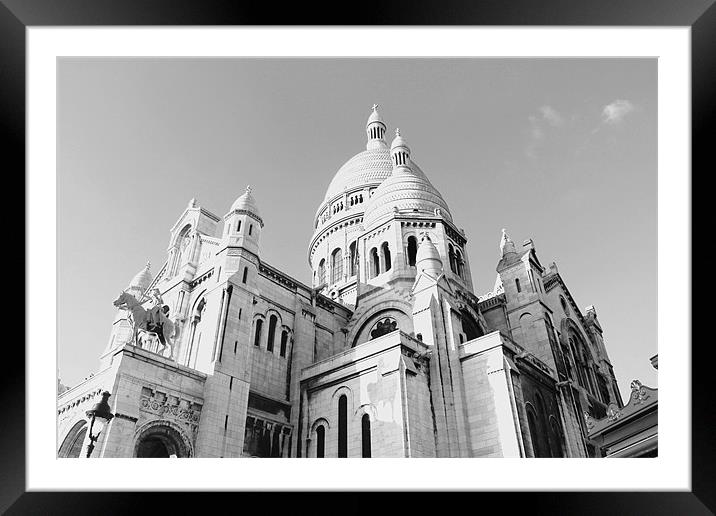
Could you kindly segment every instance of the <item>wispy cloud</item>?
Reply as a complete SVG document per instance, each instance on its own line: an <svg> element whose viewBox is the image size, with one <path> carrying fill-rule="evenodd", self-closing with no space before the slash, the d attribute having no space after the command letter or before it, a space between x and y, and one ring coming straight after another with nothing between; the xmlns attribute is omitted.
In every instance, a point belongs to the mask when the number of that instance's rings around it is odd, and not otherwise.
<svg viewBox="0 0 716 516"><path fill-rule="evenodd" d="M555 127L561 127L565 122L564 117L555 109L548 105L543 105L538 109L538 113L529 116L528 118L530 129L530 139L525 149L525 153L529 159L536 159L537 155L537 150L543 145L546 135L545 130L548 126Z"/></svg>
<svg viewBox="0 0 716 516"><path fill-rule="evenodd" d="M564 125L564 119L555 109L548 105L543 105L545 106L540 107L540 112L544 120L551 125L556 127Z"/></svg>
<svg viewBox="0 0 716 516"><path fill-rule="evenodd" d="M612 125L621 123L622 121L627 115L635 110L635 106L628 100L618 99L604 106L602 112L602 121L603 123Z"/></svg>

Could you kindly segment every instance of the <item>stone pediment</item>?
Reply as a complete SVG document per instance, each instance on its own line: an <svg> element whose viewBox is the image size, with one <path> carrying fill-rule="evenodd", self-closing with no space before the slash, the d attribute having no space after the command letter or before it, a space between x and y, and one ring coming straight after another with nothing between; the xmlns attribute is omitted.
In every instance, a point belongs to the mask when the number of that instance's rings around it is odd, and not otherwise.
<svg viewBox="0 0 716 516"><path fill-rule="evenodd" d="M587 414L585 416L589 437L592 438L596 435L603 433L611 427L617 425L622 422L632 419L639 414L658 404L658 389L654 389L643 385L638 379L631 382L631 394L628 403L620 409L616 405L612 404L608 407L606 418L596 420Z"/></svg>

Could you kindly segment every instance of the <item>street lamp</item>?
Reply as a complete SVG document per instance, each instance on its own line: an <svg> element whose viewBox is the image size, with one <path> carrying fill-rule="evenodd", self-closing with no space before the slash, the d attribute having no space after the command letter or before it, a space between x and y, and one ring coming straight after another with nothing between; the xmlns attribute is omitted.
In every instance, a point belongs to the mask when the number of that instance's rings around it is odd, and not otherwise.
<svg viewBox="0 0 716 516"><path fill-rule="evenodd" d="M94 445L103 429L111 420L115 416L110 412L110 407L107 400L112 395L107 391L102 392L102 400L96 404L91 409L86 412L86 416L90 422L90 426L88 434L90 442L87 448L87 458L89 458L95 446ZM93 433L94 426L97 425L97 432Z"/></svg>

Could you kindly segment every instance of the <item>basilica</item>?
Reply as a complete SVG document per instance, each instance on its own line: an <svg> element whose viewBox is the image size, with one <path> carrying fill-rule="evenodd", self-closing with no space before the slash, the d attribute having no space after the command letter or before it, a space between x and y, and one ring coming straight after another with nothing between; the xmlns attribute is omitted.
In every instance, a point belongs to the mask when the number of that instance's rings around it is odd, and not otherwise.
<svg viewBox="0 0 716 516"><path fill-rule="evenodd" d="M466 457L598 457L586 425L623 406L595 307L580 309L554 263L544 266L530 238L518 246L504 229L494 237L496 279L491 293L474 293L466 234L454 220L448 203L413 159L406 139L397 131L389 144L385 124L375 105L366 123L366 146L336 171L315 214L307 254L312 280L308 286L262 260L261 235L266 230L261 214L262 194L248 189L220 216L191 199L170 230L166 261L153 273L147 263L113 301L117 309L97 371L79 384L57 393L58 457ZM109 405L106 424L93 426L100 400Z"/></svg>

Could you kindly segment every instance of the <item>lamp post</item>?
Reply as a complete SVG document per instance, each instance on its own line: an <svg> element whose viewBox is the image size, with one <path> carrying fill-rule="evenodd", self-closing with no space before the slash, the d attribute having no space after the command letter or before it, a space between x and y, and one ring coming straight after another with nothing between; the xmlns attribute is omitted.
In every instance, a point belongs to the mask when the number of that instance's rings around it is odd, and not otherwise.
<svg viewBox="0 0 716 516"><path fill-rule="evenodd" d="M94 444L97 440L101 432L114 416L110 411L110 407L107 400L112 395L107 391L102 392L102 400L85 413L90 423L89 432L88 430L89 443L87 449L87 458L89 458L95 446ZM96 424L97 428L96 433L92 433Z"/></svg>

